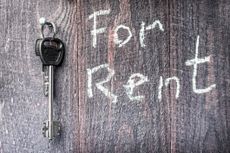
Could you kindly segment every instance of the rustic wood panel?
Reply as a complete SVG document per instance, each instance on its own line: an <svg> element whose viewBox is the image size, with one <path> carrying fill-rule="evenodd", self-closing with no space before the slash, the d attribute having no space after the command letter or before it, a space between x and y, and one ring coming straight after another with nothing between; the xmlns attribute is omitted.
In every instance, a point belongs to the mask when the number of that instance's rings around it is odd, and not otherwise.
<svg viewBox="0 0 230 153"><path fill-rule="evenodd" d="M225 153L230 151L230 95L230 55L229 48L230 33L229 24L230 2L226 0L178 0L75 0L29 0L25 1L19 0L0 0L0 34L1 38L0 65L0 152L86 152L174 152L220 152ZM47 119L47 99L43 96L42 85L42 75L41 62L34 52L35 41L40 35L38 19L43 16L48 20L56 23L59 31L58 35L66 44L66 55L63 65L55 71L55 118L62 122L62 135L51 143L41 135L42 122ZM198 94L193 91L193 66L185 66L187 61L195 58L196 41L199 35L199 59L210 55L210 62L203 63L198 65L197 79L197 88L204 88L216 83L215 88L206 93ZM130 100L124 85L128 85L129 77L136 73L141 74L149 80L134 88L133 96L143 95L142 100ZM120 24L129 27L132 34L131 40L121 47L114 42L115 30ZM97 44L93 48L93 37L91 33L94 23L94 19L88 17L98 10L110 10L110 14L97 17L97 28L106 27L105 32L97 35ZM95 84L102 81L111 73L106 68L93 69L104 64L109 64L109 70L115 70L112 79L102 85L111 92L106 96ZM140 32L144 22L146 27L158 19L162 25L162 29L157 25L153 30L145 30L144 48L141 44ZM178 98L175 97L177 86L175 82L171 82L166 88L165 84L166 78L177 76L180 82L180 93ZM127 30L121 29L117 32L119 39L125 40L129 34ZM96 70L92 75L92 97L89 96L89 70ZM162 76L163 82L161 100L159 96L160 80ZM113 96L117 96L116 103ZM134 82L138 82L138 77Z"/></svg>

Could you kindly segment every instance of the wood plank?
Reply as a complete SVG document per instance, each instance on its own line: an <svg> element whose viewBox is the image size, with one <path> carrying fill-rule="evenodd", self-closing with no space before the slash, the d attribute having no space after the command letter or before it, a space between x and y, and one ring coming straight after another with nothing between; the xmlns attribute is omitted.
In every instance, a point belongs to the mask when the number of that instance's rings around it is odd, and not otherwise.
<svg viewBox="0 0 230 153"><path fill-rule="evenodd" d="M172 106L171 115L172 119L171 128L171 152L229 152L229 142L228 135L229 127L228 123L229 99L222 98L222 92L229 90L229 86L222 86L221 83L226 81L226 77L229 77L229 71L226 71L225 67L229 70L229 62L225 62L230 56L227 45L228 37L223 37L223 35L228 29L226 25L229 21L229 17L224 13L229 7L229 2L225 1L210 1L206 0L202 1L171 1L170 6L170 70L183 70L181 71L172 71L170 75L176 75L183 79L181 86L182 90L179 101L170 100ZM193 59L195 55L196 40L198 35L200 36L199 52L198 57L203 58L207 56L211 56L210 63L199 64L197 78L197 88L204 88L216 83L216 89L204 94L196 94L187 88L192 86L192 82L193 68L185 66L184 63L189 59ZM223 58L224 56L228 58L227 59Z"/></svg>
<svg viewBox="0 0 230 153"><path fill-rule="evenodd" d="M167 9L168 1L122 1L98 2L96 4L88 2L85 3L85 7L88 6L86 11L88 16L95 11L111 9L110 15L101 16L97 23L99 27L107 27L106 32L98 35L98 39L96 48L92 48L92 37L90 34L93 25L93 21L87 21L87 28L86 50L80 54L84 57L79 65L84 72L79 75L82 76L81 81L87 80L85 69L94 67L105 64L109 64L109 67L115 71L115 73L111 81L105 84L106 88L109 88L112 93L118 97L116 104L113 97L106 96L99 90L95 87L95 83L105 79L108 74L108 69L101 70L93 75L93 98L85 99L79 103L84 103L83 109L88 110L83 114L79 114L85 117L84 126L81 130L85 134L80 140L85 143L83 152L141 152L167 152L169 149L166 144L170 144L166 133L168 129L165 123L166 115L163 105L158 102L156 90L158 89L157 83L161 74L165 71L164 67L168 64L168 48ZM148 77L149 82L135 89L135 95L142 95L146 98L140 101L130 101L122 85L126 84L130 76L135 73L140 73ZM121 24L130 28L133 35L132 39L124 46L120 47L114 44L114 31ZM146 48L141 47L139 41L139 35L142 21L146 23L146 26L151 24L156 20L160 20L164 26L166 32L161 32L159 28L146 32L146 38L145 40ZM129 33L125 30L121 30L119 34L120 39L125 40ZM85 83L80 89L80 93L81 97L87 97ZM153 65L160 65L156 67Z"/></svg>

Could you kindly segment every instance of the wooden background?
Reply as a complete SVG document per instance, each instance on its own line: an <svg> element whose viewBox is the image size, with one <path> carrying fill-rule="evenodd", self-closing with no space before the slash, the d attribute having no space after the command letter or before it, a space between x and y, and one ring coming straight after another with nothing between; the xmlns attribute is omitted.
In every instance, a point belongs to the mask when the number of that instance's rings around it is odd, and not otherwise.
<svg viewBox="0 0 230 153"><path fill-rule="evenodd" d="M0 153L50 152L54 153L83 152L117 152L164 153L168 152L195 153L201 152L214 153L230 153L230 147L230 26L230 0L224 0L92 0L0 0L0 131ZM59 27L58 37L66 43L66 57L62 66L55 71L55 117L62 122L62 135L50 144L41 134L42 122L47 119L48 108L47 99L43 94L41 61L35 54L34 50L35 40L40 37L40 26L38 22L40 17L44 17L53 22ZM119 98L115 105L93 85L94 98L87 98L87 76L86 69L107 63L116 71L112 80L105 86L111 89ZM198 87L202 88L214 83L217 87L207 94L195 94L192 90L192 78L193 68L185 65L185 61L195 57L195 44L197 35L200 35L199 57L211 56L211 62L198 66ZM134 73L140 73L149 77L149 82L134 89L135 95L144 95L145 99L141 101L130 101L127 96L122 86L127 83L129 76ZM90 34L94 21L87 19L94 11L111 9L111 14L98 18L98 27L107 27L106 32L98 35L97 48L92 48L92 38ZM167 77L176 76L181 80L181 90L179 99L175 99L175 92L176 84L172 84L163 90L162 102L157 99L159 76ZM113 41L113 31L120 24L129 26L133 34L132 39L123 47L119 48ZM145 48L141 47L139 41L139 31L142 20L148 25L157 19L164 25L164 33L157 29L146 32ZM101 71L93 75L93 83L105 79L106 71Z"/></svg>

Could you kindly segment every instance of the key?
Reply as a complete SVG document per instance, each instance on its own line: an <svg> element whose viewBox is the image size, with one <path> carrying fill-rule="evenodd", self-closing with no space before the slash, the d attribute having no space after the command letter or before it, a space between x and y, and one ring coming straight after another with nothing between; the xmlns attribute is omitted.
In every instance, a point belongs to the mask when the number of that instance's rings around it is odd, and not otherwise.
<svg viewBox="0 0 230 153"><path fill-rule="evenodd" d="M61 40L57 38L51 37L44 38L44 34L42 39L37 39L35 48L35 52L37 56L39 56L41 60L43 65L44 77L44 85L45 95L48 96L48 104L49 108L48 121L44 122L43 124L42 132L44 136L49 138L50 141L60 134L61 127L60 122L56 121L53 120L53 111L54 91L54 67L60 66L63 62L64 56L65 51L64 44ZM55 25L47 22L45 24L53 26Z"/></svg>
<svg viewBox="0 0 230 153"><path fill-rule="evenodd" d="M48 90L47 95L48 93L49 108L49 112L48 119L49 120L44 123L43 131L43 135L51 140L60 134L60 123L57 121L53 121L53 83L54 77L53 79L54 73L54 66L60 66L63 60L64 54L64 45L62 41L60 39L48 37L43 39L38 39L36 43L36 55L40 56L40 58L43 64L44 78L44 85L47 87L44 89Z"/></svg>

